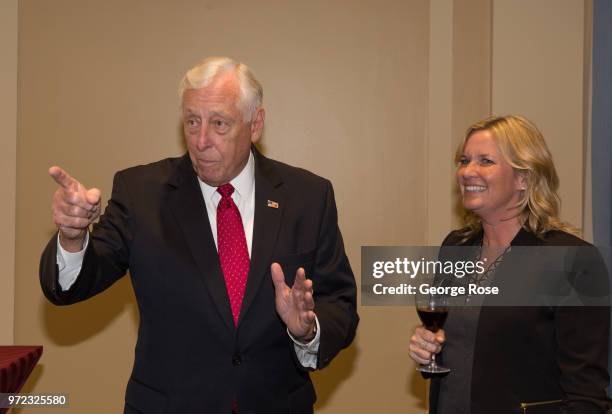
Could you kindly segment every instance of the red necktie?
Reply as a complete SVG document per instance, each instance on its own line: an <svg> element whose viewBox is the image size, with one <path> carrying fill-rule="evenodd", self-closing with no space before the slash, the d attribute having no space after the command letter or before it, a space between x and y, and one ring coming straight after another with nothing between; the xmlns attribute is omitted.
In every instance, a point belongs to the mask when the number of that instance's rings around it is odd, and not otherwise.
<svg viewBox="0 0 612 414"><path fill-rule="evenodd" d="M224 276L235 326L237 323L245 291L250 262L244 229L240 213L231 196L235 188L230 184L225 184L217 188L222 197L217 208L217 232L218 252L221 268Z"/></svg>

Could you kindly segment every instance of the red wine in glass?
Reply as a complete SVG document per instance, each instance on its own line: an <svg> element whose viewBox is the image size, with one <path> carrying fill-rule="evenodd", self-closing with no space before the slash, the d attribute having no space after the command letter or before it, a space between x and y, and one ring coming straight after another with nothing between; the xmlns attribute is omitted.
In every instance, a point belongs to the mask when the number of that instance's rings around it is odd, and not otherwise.
<svg viewBox="0 0 612 414"><path fill-rule="evenodd" d="M442 328L446 320L448 313L448 308L447 297L444 295L417 295L416 302L417 312L425 328L430 331L435 333ZM435 358L435 354L432 354L431 360L429 364L418 366L417 370L421 372L437 374L450 372L449 368L437 364Z"/></svg>

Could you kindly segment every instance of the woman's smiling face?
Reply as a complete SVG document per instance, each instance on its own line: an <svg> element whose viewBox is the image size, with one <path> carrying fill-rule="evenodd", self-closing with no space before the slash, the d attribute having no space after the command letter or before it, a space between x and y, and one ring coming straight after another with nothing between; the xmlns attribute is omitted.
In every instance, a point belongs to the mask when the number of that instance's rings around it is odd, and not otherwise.
<svg viewBox="0 0 612 414"><path fill-rule="evenodd" d="M467 140L460 158L456 173L456 177L461 193L463 205L468 210L476 214L485 222L492 222L511 218L517 215L515 208L519 202L521 192L524 188L522 178L505 159L491 134L488 130L480 130L473 133Z"/></svg>

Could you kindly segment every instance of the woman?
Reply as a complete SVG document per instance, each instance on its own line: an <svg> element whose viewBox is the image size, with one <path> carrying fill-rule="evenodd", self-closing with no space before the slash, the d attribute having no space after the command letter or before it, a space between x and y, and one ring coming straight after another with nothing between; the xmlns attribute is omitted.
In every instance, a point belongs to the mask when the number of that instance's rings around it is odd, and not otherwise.
<svg viewBox="0 0 612 414"><path fill-rule="evenodd" d="M444 329L434 333L417 326L410 342L410 355L417 363L424 364L445 347L437 359L452 370L449 374L432 376L430 391L430 413L446 414L463 413L606 413L609 401L606 394L609 378L607 367L610 315L608 307L531 306L527 307L472 306L451 308ZM500 279L517 277L517 272L505 272L512 264L512 246L574 246L594 252L594 248L572 234L573 230L559 219L558 179L550 153L540 132L529 120L518 116L489 117L471 126L456 154L457 169L456 176L465 213L463 229L451 232L442 243L446 246L475 246L480 259L490 264L478 284L487 284ZM602 261L596 252L588 260L598 262ZM538 279L537 273L524 280ZM607 289L606 277L603 286Z"/></svg>

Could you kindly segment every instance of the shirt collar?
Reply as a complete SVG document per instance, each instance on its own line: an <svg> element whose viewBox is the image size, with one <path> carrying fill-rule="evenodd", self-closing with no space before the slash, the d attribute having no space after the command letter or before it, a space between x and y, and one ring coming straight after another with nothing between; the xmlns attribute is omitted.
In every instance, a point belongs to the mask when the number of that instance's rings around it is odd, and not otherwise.
<svg viewBox="0 0 612 414"><path fill-rule="evenodd" d="M239 196L237 200L242 200L247 199L253 193L255 182L255 170L254 157L251 150L247 163L240 173L235 178L230 181L230 183L235 189L233 197L236 202L235 196ZM198 177L198 181L202 190L205 199L211 201L216 205L221 197L217 190L218 187L211 186L204 182Z"/></svg>

